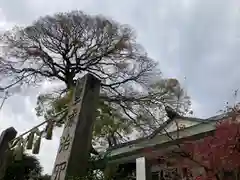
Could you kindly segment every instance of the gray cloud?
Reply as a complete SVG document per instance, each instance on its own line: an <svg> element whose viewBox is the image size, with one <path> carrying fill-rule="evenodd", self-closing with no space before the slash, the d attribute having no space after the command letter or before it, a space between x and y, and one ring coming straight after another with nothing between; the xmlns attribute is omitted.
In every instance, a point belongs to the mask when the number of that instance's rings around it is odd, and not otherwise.
<svg viewBox="0 0 240 180"><path fill-rule="evenodd" d="M232 92L240 85L239 71L240 63L238 59L240 56L239 46L240 18L239 10L240 4L237 0L213 0L209 1L205 0L175 0L171 1L165 0L158 0L149 2L142 0L127 0L117 1L105 0L101 1L95 0L81 0L83 1L71 0L67 1L63 0L59 1L55 0L48 1L44 0L39 1L35 0L24 0L17 2L6 0L0 2L1 13L5 16L6 23L26 24L43 15L61 11L69 11L77 8L91 14L102 14L125 24L129 24L136 30L139 42L145 47L151 57L159 61L159 65L165 76L170 77L177 77L187 90L193 101L193 106L196 116L205 117L213 115L224 106L224 102L231 100ZM34 115L29 115L29 107L21 107L18 110L15 106L25 100L25 96L18 99L10 100L8 104L1 113L4 115L4 128L11 123L14 125L17 116L22 122L21 127L30 127ZM47 172L51 172L52 166L48 164L53 163L55 155L50 155L47 153L42 153L41 158ZM57 151L56 150L57 137L51 147L53 152ZM30 101L36 97L33 92L30 96ZM50 149L45 146L47 152ZM8 116L9 112L12 115ZM50 147L49 141L48 146Z"/></svg>
<svg viewBox="0 0 240 180"><path fill-rule="evenodd" d="M239 63L237 60L239 56L239 41L237 35L239 23L239 14L236 13L236 3L229 1L210 1L197 1L191 14L181 26L180 30L180 42L178 66L188 79L188 88L192 93L192 97L196 98L202 105L206 106L206 114L202 115L209 115L219 108L222 108L223 104L228 98L233 90L238 87L238 83L240 80L236 75L239 67Z"/></svg>

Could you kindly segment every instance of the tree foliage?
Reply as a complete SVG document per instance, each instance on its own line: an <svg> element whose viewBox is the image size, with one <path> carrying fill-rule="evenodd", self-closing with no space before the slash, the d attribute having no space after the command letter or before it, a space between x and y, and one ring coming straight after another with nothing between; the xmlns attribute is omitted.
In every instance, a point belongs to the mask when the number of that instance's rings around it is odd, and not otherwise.
<svg viewBox="0 0 240 180"><path fill-rule="evenodd" d="M98 116L97 117L94 126L93 136L94 144L99 144L106 147L109 146L113 146L129 139L128 137L133 131L133 129L144 132L149 132L160 126L163 122L162 118L164 118L165 112L163 112L161 108L157 107L149 107L147 108L143 106L136 115L136 117L129 120L129 117L124 114L118 107L110 102L105 101L102 99L100 99L97 111ZM50 94L40 95L38 98L36 110L38 116L45 116L46 119L50 119L55 114L63 110L70 104L72 97L72 92L71 90L64 96L55 96L51 92ZM177 92L170 88L171 87L166 83L169 83L169 80L162 80L162 82L159 81L158 83L154 84L155 92L160 91L169 88L168 91L172 93L168 99L170 104L177 107L179 102L181 107L183 107L180 103L183 103L187 109L189 101L189 100L182 89L178 90ZM60 118L64 119L65 115ZM61 123L57 125L61 125L62 121ZM165 87L168 85L169 87ZM179 86L179 84L176 85Z"/></svg>
<svg viewBox="0 0 240 180"><path fill-rule="evenodd" d="M4 180L25 180L32 176L40 177L42 172L42 168L38 160L33 156L31 156L24 154L23 159L19 161L13 161L10 165L6 170L5 177L4 175Z"/></svg>
<svg viewBox="0 0 240 180"><path fill-rule="evenodd" d="M15 59L9 59L2 62L2 71L9 73L17 80L22 78L30 82L40 81L46 78L50 80L57 79L65 83L67 88L74 86L74 78L78 77L87 72L96 75L102 82L103 91L109 95L114 95L109 97L110 100L115 100L118 95L115 90L121 94L121 90L124 86L131 87L128 82L145 85L156 72L154 71L157 64L149 58L141 46L136 43L133 35L133 31L128 27L117 23L100 16L90 16L78 11L67 13L59 13L52 16L48 16L38 19L33 25L22 28L18 28L4 34L2 38L3 42L6 46L6 50L8 56Z"/></svg>
<svg viewBox="0 0 240 180"><path fill-rule="evenodd" d="M41 180L51 180L51 176L46 174L47 175L43 175L38 179Z"/></svg>
<svg viewBox="0 0 240 180"><path fill-rule="evenodd" d="M111 136L111 144L115 142L116 136L120 137L122 132L128 134L130 125L140 131L146 134L152 131L161 124L159 114L163 114L163 106L169 104L180 111L185 112L189 105L189 99L181 88L179 82L174 79L162 79L157 63L149 57L142 46L137 43L134 31L129 26L120 24L114 21L98 15L98 16L87 15L80 11L74 11L65 13L58 13L51 16L42 17L37 20L31 25L24 27L17 27L5 33L0 37L4 46L5 57L0 61L0 71L2 78L1 83L7 85L1 88L11 90L28 85L37 85L46 80L51 81L55 81L60 83L57 93L52 92L43 94L38 98L37 110L37 114L45 116L47 118L58 112L68 105L77 78L82 77L85 73L90 73L101 79L101 88L98 120L95 125L95 135L107 139Z"/></svg>

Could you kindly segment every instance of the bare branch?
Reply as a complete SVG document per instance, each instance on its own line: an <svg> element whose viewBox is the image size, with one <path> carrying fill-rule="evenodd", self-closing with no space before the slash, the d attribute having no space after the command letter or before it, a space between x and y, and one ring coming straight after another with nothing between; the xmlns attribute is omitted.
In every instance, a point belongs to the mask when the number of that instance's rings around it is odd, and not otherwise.
<svg viewBox="0 0 240 180"><path fill-rule="evenodd" d="M18 86L39 84L44 80L57 80L65 84L65 89L60 89L66 92L74 87L76 78L82 77L85 73L91 73L100 79L102 83L101 96L103 101L110 102L112 106L120 107L120 111L131 119L133 118L135 123L139 125L137 117L140 107L144 107L148 116L150 116L151 108L158 107L165 103L176 104L176 94L171 93L169 89L164 86L153 86L163 79L155 61L149 58L143 47L136 42L136 38L132 29L126 25L121 25L114 21L101 16L91 16L79 11L74 11L66 13L58 13L51 16L46 16L38 19L31 25L22 28L18 27L4 33L1 37L4 53L4 58L0 60L0 74L3 78L0 83L4 85L4 89L11 89Z"/></svg>

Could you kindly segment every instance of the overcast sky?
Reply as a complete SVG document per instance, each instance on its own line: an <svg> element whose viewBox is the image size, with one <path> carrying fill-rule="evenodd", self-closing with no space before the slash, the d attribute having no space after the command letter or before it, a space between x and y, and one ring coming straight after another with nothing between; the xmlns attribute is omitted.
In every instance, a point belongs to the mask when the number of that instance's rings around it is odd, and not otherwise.
<svg viewBox="0 0 240 180"><path fill-rule="evenodd" d="M40 16L62 11L68 11L77 9L92 14L102 14L124 24L129 24L136 30L139 42L145 47L151 57L158 61L165 77L176 77L186 89L192 100L195 116L202 117L207 117L215 115L217 111L223 108L225 102L232 100L233 91L240 87L240 63L239 59L240 55L240 0L153 0L149 1L143 0L123 0L119 1L107 0L18 0L0 0L0 31L16 25L21 25L28 24ZM42 88L32 89L20 95L16 95L8 100L0 113L0 131L10 126L14 126L19 132L23 132L39 122L35 115L34 109L36 101L36 96L48 85L44 85ZM47 173L51 173L59 141L60 131L59 129L55 134L53 141L48 142L44 141L39 158Z"/></svg>

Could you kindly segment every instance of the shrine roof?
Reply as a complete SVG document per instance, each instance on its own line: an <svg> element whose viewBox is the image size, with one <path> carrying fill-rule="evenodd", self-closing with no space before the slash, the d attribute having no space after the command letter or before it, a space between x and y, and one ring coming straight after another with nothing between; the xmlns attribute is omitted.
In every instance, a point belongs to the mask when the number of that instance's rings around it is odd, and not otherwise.
<svg viewBox="0 0 240 180"><path fill-rule="evenodd" d="M157 149L161 148L165 148L172 145L177 142L174 141L182 142L186 140L190 140L199 139L215 131L216 123L216 121L221 120L227 117L226 113L221 115L219 115L204 119L189 117L180 117L191 121L196 121L200 122L195 125L176 131L175 131L168 133L168 135L164 134L158 134L152 137L150 136L144 137L118 145L112 148L109 148L106 153L108 158L113 160L110 161L127 161L127 159L133 159L138 156L141 156L143 150L145 149L152 148ZM160 128L164 129L172 120L167 120ZM172 139L167 136L171 136L174 138Z"/></svg>
<svg viewBox="0 0 240 180"><path fill-rule="evenodd" d="M165 128L168 124L175 120L176 119L169 119L166 121L158 128L152 133L148 136L147 136L133 140L123 143L117 145L108 149L109 150L111 150L119 148L133 144L135 144L150 138L154 138L153 133L154 135L157 130L158 132ZM189 121L195 121L201 123L209 123L213 121L218 121L227 117L228 116L225 112L225 114L222 114L210 117L211 118L202 119L204 118L189 117L183 116L177 117L180 119L188 120Z"/></svg>

